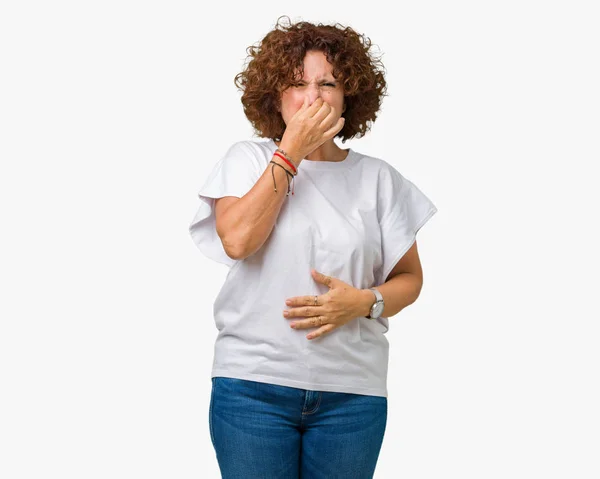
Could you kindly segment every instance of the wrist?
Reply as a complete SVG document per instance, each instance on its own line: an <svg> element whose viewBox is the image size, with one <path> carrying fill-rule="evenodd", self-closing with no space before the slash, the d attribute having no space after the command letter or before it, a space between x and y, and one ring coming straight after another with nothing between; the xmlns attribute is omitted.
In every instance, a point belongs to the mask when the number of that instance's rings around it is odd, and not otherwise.
<svg viewBox="0 0 600 479"><path fill-rule="evenodd" d="M369 289L361 289L360 291L362 296L361 301L361 312L360 316L367 316L370 314L372 305L376 302L377 299L373 292Z"/></svg>
<svg viewBox="0 0 600 479"><path fill-rule="evenodd" d="M293 163L297 166L301 163L302 159L303 159L297 148L290 144L286 143L282 141L278 147L285 152L287 156L291 159Z"/></svg>

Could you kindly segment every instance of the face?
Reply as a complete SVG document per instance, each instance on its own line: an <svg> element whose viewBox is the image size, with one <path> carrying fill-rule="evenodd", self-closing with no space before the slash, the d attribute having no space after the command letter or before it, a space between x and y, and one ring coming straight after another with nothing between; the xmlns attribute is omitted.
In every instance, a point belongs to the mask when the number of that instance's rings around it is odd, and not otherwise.
<svg viewBox="0 0 600 479"><path fill-rule="evenodd" d="M332 73L334 67L327 61L325 53L318 51L308 51L303 61L304 69L304 77L295 85L291 86L284 91L281 96L281 113L286 126L291 118L301 107L306 96L310 105L319 97L335 109L336 115L333 121L334 124L338 120L345 109L343 87L340 82L336 81Z"/></svg>

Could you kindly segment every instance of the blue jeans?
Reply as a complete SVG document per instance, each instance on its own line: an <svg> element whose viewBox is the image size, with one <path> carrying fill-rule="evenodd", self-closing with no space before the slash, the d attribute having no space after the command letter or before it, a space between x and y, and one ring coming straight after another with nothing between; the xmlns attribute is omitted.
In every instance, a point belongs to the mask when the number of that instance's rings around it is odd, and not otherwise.
<svg viewBox="0 0 600 479"><path fill-rule="evenodd" d="M308 390L246 380L215 376L212 380L212 388L209 413L209 425L211 437L223 479L295 479L372 478L384 436L387 418L387 397Z"/></svg>

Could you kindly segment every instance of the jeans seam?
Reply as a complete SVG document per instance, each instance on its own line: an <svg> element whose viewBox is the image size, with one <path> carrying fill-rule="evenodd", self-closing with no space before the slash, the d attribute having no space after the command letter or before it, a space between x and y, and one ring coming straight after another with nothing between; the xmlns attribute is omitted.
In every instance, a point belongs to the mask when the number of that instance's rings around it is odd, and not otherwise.
<svg viewBox="0 0 600 479"><path fill-rule="evenodd" d="M215 389L215 383L214 379L212 379L211 396L209 408L209 429L210 433L211 441L215 447L215 443L213 427L213 417L212 419L213 411L213 405Z"/></svg>

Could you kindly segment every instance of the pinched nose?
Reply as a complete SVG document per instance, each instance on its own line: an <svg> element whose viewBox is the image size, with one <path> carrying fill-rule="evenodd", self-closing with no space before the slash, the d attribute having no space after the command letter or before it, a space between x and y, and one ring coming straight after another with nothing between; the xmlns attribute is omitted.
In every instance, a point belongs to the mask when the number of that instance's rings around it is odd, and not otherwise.
<svg viewBox="0 0 600 479"><path fill-rule="evenodd" d="M309 106L313 104L320 96L321 95L317 92L318 93L312 93L308 94L308 100Z"/></svg>
<svg viewBox="0 0 600 479"><path fill-rule="evenodd" d="M315 87L309 87L306 92L307 98L308 96L309 106L320 97L321 97L321 91L319 87L317 86L313 86Z"/></svg>

